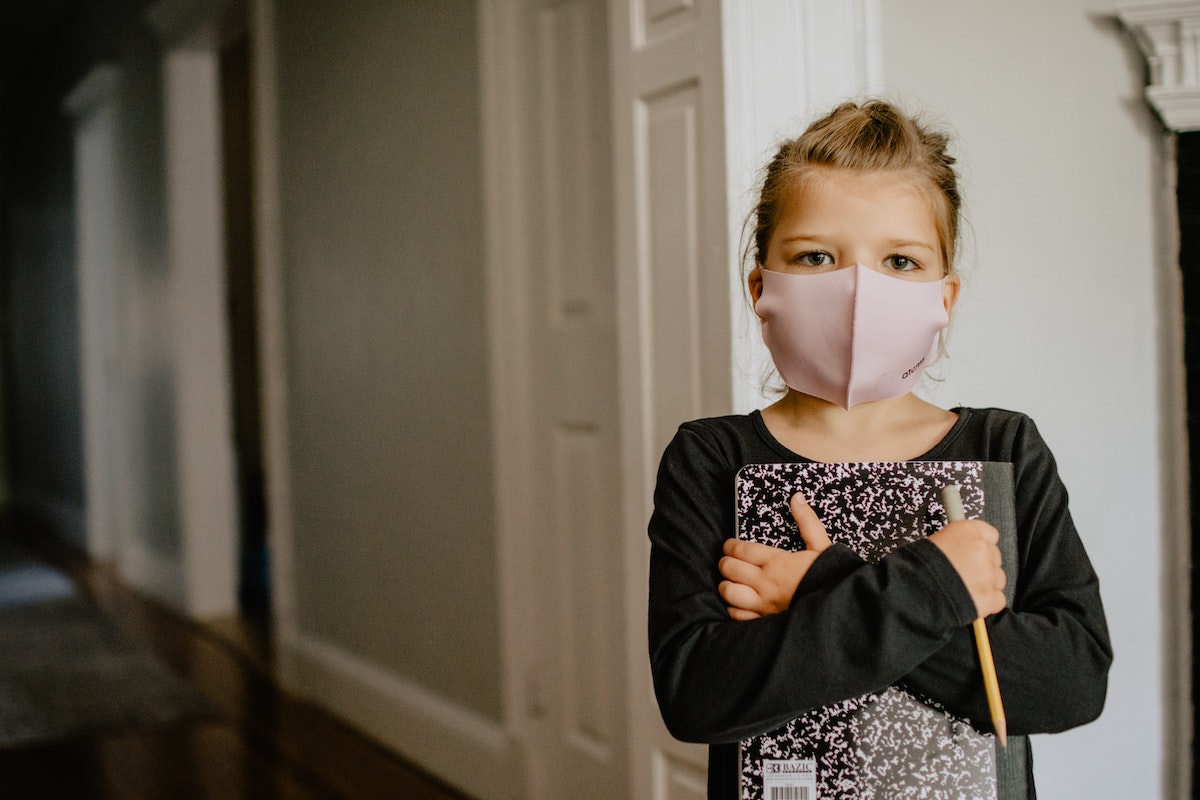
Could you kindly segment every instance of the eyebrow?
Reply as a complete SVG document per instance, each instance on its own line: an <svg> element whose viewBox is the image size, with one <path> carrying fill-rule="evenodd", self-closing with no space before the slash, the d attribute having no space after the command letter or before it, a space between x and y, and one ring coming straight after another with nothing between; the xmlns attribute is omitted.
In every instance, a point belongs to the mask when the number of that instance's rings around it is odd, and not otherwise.
<svg viewBox="0 0 1200 800"><path fill-rule="evenodd" d="M893 240L888 243L890 247L918 247L933 251L936 251L937 248L931 244L918 240Z"/></svg>
<svg viewBox="0 0 1200 800"><path fill-rule="evenodd" d="M887 248L910 247L917 247L935 252L939 249L934 245L923 241L917 240L895 239L897 240L889 240L886 244ZM810 242L816 244L821 244L827 241L827 238L819 235L803 234L784 237L781 242L785 244L799 242Z"/></svg>

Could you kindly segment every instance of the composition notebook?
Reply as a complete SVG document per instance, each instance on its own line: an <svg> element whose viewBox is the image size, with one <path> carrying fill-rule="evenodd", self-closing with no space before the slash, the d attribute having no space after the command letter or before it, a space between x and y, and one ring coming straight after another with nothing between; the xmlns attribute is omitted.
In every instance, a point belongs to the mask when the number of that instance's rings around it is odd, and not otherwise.
<svg viewBox="0 0 1200 800"><path fill-rule="evenodd" d="M916 800L1005 800L1006 791L998 791L995 737L981 733L928 700L896 686L807 712L777 730L740 742L740 776L742 800ZM940 492L948 484L959 485L966 517L984 519L999 529L1009 594L1015 585L1016 556L1012 464L992 462L918 462L749 464L736 475L737 537L792 550L804 549L788 505L791 495L802 491L833 539L873 564L898 548L938 531L948 523Z"/></svg>

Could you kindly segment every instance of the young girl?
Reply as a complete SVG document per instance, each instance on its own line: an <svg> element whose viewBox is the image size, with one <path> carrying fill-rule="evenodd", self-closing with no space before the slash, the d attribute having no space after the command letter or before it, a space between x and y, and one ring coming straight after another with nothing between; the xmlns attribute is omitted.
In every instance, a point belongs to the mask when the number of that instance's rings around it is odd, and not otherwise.
<svg viewBox="0 0 1200 800"><path fill-rule="evenodd" d="M1034 797L1027 734L1064 730L1096 719L1104 703L1111 653L1097 580L1072 521L1053 458L1029 417L1002 409L937 408L911 393L957 300L960 282L953 270L961 204L947 140L883 101L841 105L781 148L767 167L754 218L749 293L786 392L775 404L749 415L697 420L682 425L662 457L650 526L649 645L656 694L668 730L680 740L709 743L709 798L731 800L739 796L739 740L766 733L811 710L898 685L985 733L992 730L971 623L985 616L1011 737L997 764L998 797ZM831 540L808 497L794 495L789 507L807 549L795 552L735 539L735 475L747 464L793 462L909 462L1011 462L1017 545L1013 602L1007 603L996 528L978 519L954 522L872 564Z"/></svg>

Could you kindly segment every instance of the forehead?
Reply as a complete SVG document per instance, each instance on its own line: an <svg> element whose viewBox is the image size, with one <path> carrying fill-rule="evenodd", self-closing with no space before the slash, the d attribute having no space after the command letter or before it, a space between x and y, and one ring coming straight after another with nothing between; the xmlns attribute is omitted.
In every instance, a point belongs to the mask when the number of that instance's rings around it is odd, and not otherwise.
<svg viewBox="0 0 1200 800"><path fill-rule="evenodd" d="M778 224L798 215L811 217L852 215L852 219L876 215L936 229L938 225L934 208L917 177L902 172L858 172L840 169L821 168L809 171L790 183L781 193Z"/></svg>

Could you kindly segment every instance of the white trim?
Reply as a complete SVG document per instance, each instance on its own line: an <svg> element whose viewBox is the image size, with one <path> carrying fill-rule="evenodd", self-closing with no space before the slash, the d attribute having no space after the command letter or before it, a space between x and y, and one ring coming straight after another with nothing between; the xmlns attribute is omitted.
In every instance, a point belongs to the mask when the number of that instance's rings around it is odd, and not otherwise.
<svg viewBox="0 0 1200 800"><path fill-rule="evenodd" d="M143 18L165 48L162 58L170 311L172 315L172 365L174 388L183 584L181 606L192 617L227 616L237 613L237 556L239 528L228 323L221 137L220 48L230 33L245 29L245 7L234 0L159 0L147 8Z"/></svg>
<svg viewBox="0 0 1200 800"><path fill-rule="evenodd" d="M528 110L528 83L533 79L526 65L525 5L518 0L477 3L480 66L484 243L487 298L492 448L494 461L496 554L502 669L502 700L508 735L526 742L540 705L531 681L535 667L530 661L536 651L532 586L536 586L535 559L530 559L538 524L531 476L536 475L530 388L533 384L529 300L530 218L532 209L528 145L532 140ZM514 747L506 783L515 796L524 796L532 769L524 749Z"/></svg>
<svg viewBox="0 0 1200 800"><path fill-rule="evenodd" d="M187 613L188 609L183 606L179 588L185 580L180 559L175 553L157 553L145 542L136 538L123 543L116 566L117 573L123 581L147 595L162 600L178 612Z"/></svg>
<svg viewBox="0 0 1200 800"><path fill-rule="evenodd" d="M1146 87L1145 96L1150 105L1156 110L1168 129L1179 132L1200 130L1200 87Z"/></svg>
<svg viewBox="0 0 1200 800"><path fill-rule="evenodd" d="M474 712L329 643L307 636L294 636L283 644L293 668L293 678L304 695L321 698L321 704L373 737L479 800L516 800L523 796L511 788L521 785L521 764L517 744L502 724Z"/></svg>
<svg viewBox="0 0 1200 800"><path fill-rule="evenodd" d="M121 513L129 507L120 494L126 478L129 431L124 410L125 376L121 355L120 312L125 288L121 270L125 257L118 156L120 69L112 64L103 63L93 68L66 97L62 108L74 123L76 267L80 363L81 412L86 518L86 550L93 559L109 560L120 552Z"/></svg>
<svg viewBox="0 0 1200 800"><path fill-rule="evenodd" d="M185 581L183 586L184 608L195 616L236 614L237 539L238 525L225 274L225 238L221 176L219 65L216 51L172 48L164 54L164 66L168 248L179 487L178 496Z"/></svg>
<svg viewBox="0 0 1200 800"><path fill-rule="evenodd" d="M1129 31L1145 58L1149 69L1149 85L1145 90L1145 99L1156 111L1168 129L1174 131L1200 130L1200 2L1176 2L1153 5L1132 5L1118 8L1117 17Z"/></svg>

